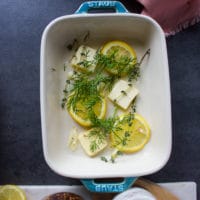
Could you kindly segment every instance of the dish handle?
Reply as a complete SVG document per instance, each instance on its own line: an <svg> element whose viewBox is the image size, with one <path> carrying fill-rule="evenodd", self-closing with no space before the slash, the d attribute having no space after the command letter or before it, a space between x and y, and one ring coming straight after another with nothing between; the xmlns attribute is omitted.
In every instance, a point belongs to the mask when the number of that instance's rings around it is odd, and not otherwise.
<svg viewBox="0 0 200 200"><path fill-rule="evenodd" d="M136 177L130 177L126 178L123 178L125 179L121 182L111 183L96 183L94 179L82 179L81 181L86 188L90 191L92 192L105 193L117 193L122 192L126 190L132 186L133 184L137 179Z"/></svg>
<svg viewBox="0 0 200 200"><path fill-rule="evenodd" d="M90 1L82 3L75 13L75 14L79 14L88 13L89 10L96 9L114 9L116 13L124 13L128 12L128 11L122 3L118 1Z"/></svg>

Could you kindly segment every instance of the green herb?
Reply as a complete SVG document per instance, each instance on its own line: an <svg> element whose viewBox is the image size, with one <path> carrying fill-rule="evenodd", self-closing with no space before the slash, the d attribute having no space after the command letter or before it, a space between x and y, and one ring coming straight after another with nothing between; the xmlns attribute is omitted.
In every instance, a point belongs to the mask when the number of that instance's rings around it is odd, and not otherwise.
<svg viewBox="0 0 200 200"><path fill-rule="evenodd" d="M134 67L133 66L132 71L131 69L128 77L128 81L130 82L134 80L137 80L140 76L140 67L144 59L147 55L150 55L150 49L148 49L142 57L139 62L140 63L136 63Z"/></svg>
<svg viewBox="0 0 200 200"><path fill-rule="evenodd" d="M73 109L74 112L87 112L87 117L92 123L91 127L92 129L89 134L89 137L94 137L95 139L91 142L90 146L90 150L94 152L98 149L103 142L108 138L110 134L114 134L117 138L115 146L122 145L126 145L129 140L131 132L125 130L123 137L119 136L117 132L122 130L123 124L127 124L130 126L132 126L135 110L136 112L135 99L131 105L131 110L128 115L120 119L117 113L117 108L113 115L105 119L99 119L94 112L94 105L101 104L104 97L112 88L115 82L123 76L126 75L128 76L129 85L131 88L132 84L131 81L136 80L140 75L140 66L146 56L150 54L150 49L147 50L138 64L136 60L124 55L123 56L119 56L118 50L115 49L107 55L103 55L99 50L92 61L88 61L87 59L83 59L81 62L77 63L85 68L89 68L92 64L96 66L94 72L80 72L74 71L72 80L66 80L66 85L63 91L64 97L61 104L62 108ZM68 45L68 49L72 51L78 42L75 38L72 44ZM89 51L83 51L80 55L87 58L89 54ZM110 161L114 164L116 156L121 155L119 151L115 156L111 157ZM78 110L77 107L78 102L82 104L85 110ZM122 95L127 95L127 91L121 90ZM85 42L89 36L89 31L84 38ZM108 159L104 157L100 158L107 163ZM105 71L110 71L113 73L108 75ZM117 98L113 101L116 102Z"/></svg>
<svg viewBox="0 0 200 200"><path fill-rule="evenodd" d="M67 99L65 96L62 100L61 105L62 109L64 109L66 105Z"/></svg>
<svg viewBox="0 0 200 200"><path fill-rule="evenodd" d="M64 69L64 71L66 71L67 65L65 63L63 67Z"/></svg>
<svg viewBox="0 0 200 200"><path fill-rule="evenodd" d="M107 163L107 162L116 163L116 159L118 156L122 156L124 154L120 151L118 150L113 153L111 155L110 159L106 158L105 156L101 156L101 160Z"/></svg>
<svg viewBox="0 0 200 200"><path fill-rule="evenodd" d="M126 96L127 96L127 95L126 91L122 90L121 89L121 93Z"/></svg>
<svg viewBox="0 0 200 200"><path fill-rule="evenodd" d="M139 65L141 65L144 59L148 54L149 57L150 53L150 49L148 49L142 57L139 63Z"/></svg>
<svg viewBox="0 0 200 200"><path fill-rule="evenodd" d="M115 136L117 136L118 140L116 140L116 145L115 143L114 147L120 146L123 145L121 146L126 146L128 141L129 141L130 133L126 131L125 132L123 137L119 137L116 133Z"/></svg>
<svg viewBox="0 0 200 200"><path fill-rule="evenodd" d="M92 66L93 62L92 61L84 60L78 63L77 64L84 67L85 68L90 68L88 67Z"/></svg>
<svg viewBox="0 0 200 200"><path fill-rule="evenodd" d="M118 54L118 50L113 50L112 52L107 55L105 55L99 52L96 54L95 59L98 67L96 68L99 70L106 69L109 71L110 71L114 72L115 76L119 78L123 75L126 74L128 74L133 67L134 67L136 59L131 58L127 56L119 56Z"/></svg>
<svg viewBox="0 0 200 200"><path fill-rule="evenodd" d="M120 151L117 151L117 155L119 156L124 154Z"/></svg>
<svg viewBox="0 0 200 200"><path fill-rule="evenodd" d="M136 114L136 103L137 97L131 102L130 109L131 107L130 112L134 114L135 112Z"/></svg>
<svg viewBox="0 0 200 200"><path fill-rule="evenodd" d="M56 70L56 69L52 67L51 70L53 72L57 71Z"/></svg>
<svg viewBox="0 0 200 200"><path fill-rule="evenodd" d="M128 140L129 142L130 132L126 131L124 132L124 136L121 140L121 144L124 146L127 145Z"/></svg>
<svg viewBox="0 0 200 200"><path fill-rule="evenodd" d="M91 141L90 145L90 149L92 152L96 151L97 148L98 150L99 146L95 140L93 141Z"/></svg>
<svg viewBox="0 0 200 200"><path fill-rule="evenodd" d="M95 112L90 112L90 116L89 117L92 123L92 127L93 127L92 131L89 133L89 137L96 137L96 140L93 141L91 147L91 151L93 151L99 148L99 144L101 144L112 132L116 137L117 138L115 146L121 145L125 146L129 140L130 134L130 132L126 131L125 130L124 135L125 136L121 137L117 134L118 131L122 131L122 125L127 123L130 125L131 124L133 119L134 119L134 114L130 113L121 119L117 116L116 112L110 117L109 117L106 119L98 119L94 113Z"/></svg>
<svg viewBox="0 0 200 200"><path fill-rule="evenodd" d="M74 38L72 42L69 44L65 44L66 48L70 51L73 50L77 50L78 44L78 42L79 44L78 39ZM83 37L83 42L85 42L89 39L90 33L88 30L85 35Z"/></svg>
<svg viewBox="0 0 200 200"><path fill-rule="evenodd" d="M68 93L67 89L64 89L63 92L66 96Z"/></svg>
<svg viewBox="0 0 200 200"><path fill-rule="evenodd" d="M123 124L128 124L130 127L132 124L132 122L134 118L134 113L130 112L129 113L129 114L124 116L122 120L120 122Z"/></svg>
<svg viewBox="0 0 200 200"><path fill-rule="evenodd" d="M83 38L83 42L85 42L89 39L90 33L88 30L87 32Z"/></svg>
<svg viewBox="0 0 200 200"><path fill-rule="evenodd" d="M138 63L136 64L135 65L130 72L128 76L128 81L131 82L134 80L137 80L140 76L140 66Z"/></svg>
<svg viewBox="0 0 200 200"><path fill-rule="evenodd" d="M108 119L101 119L97 118L97 117L92 110L89 113L89 119L91 120L92 124L92 129L89 134L89 137L95 137L95 138L94 142L93 140L90 147L91 151L94 151L99 148L99 144L102 144L107 138L110 134L110 133L114 131L119 130L119 128L114 126L119 117L116 114L116 108L112 116L107 118Z"/></svg>
<svg viewBox="0 0 200 200"><path fill-rule="evenodd" d="M106 140L107 139L105 134L101 132L102 131L98 128L93 128L89 133L89 137L91 137L95 139L91 141L90 146L90 150L93 152L100 148L100 145L104 143Z"/></svg>
<svg viewBox="0 0 200 200"><path fill-rule="evenodd" d="M105 162L108 162L108 160L105 156L101 156L101 160Z"/></svg>
<svg viewBox="0 0 200 200"><path fill-rule="evenodd" d="M124 133L125 137L130 137L130 133L127 131L125 131L125 135Z"/></svg>
<svg viewBox="0 0 200 200"><path fill-rule="evenodd" d="M83 56L87 58L89 55L90 50L86 50L86 48L87 47L83 46L83 51L81 52L81 56Z"/></svg>
<svg viewBox="0 0 200 200"><path fill-rule="evenodd" d="M66 46L69 51L70 51L77 48L78 44L78 40L76 39L74 39L72 43L67 45Z"/></svg>
<svg viewBox="0 0 200 200"><path fill-rule="evenodd" d="M90 119L92 123L92 127L94 127L98 129L99 131L100 129L99 133L100 131L102 136L103 135L106 137L113 131L115 130L115 124L118 119L118 116L112 116L105 119L101 119L97 118L97 116L93 113L95 112L91 112L90 115Z"/></svg>
<svg viewBox="0 0 200 200"><path fill-rule="evenodd" d="M81 53L80 53L82 57L80 62L78 63L77 64L87 69L88 68L92 66L93 64L94 66L95 60L87 60L87 59L89 56L90 50L86 49L86 48L84 45Z"/></svg>
<svg viewBox="0 0 200 200"><path fill-rule="evenodd" d="M115 163L116 162L116 158L119 156L122 156L123 154L121 151L117 150L116 152L111 155L110 161L111 163Z"/></svg>
<svg viewBox="0 0 200 200"><path fill-rule="evenodd" d="M115 158L113 158L112 155L110 159L111 163L115 163Z"/></svg>
<svg viewBox="0 0 200 200"><path fill-rule="evenodd" d="M109 89L111 84L113 83L112 77L102 74L94 74L96 75L90 77L87 73L76 73L78 74L74 74L72 86L71 90L69 91L71 95L70 99L68 102L68 108L72 107L75 108L77 103L81 101L85 105L88 110L92 110L94 105L101 102L102 98L104 98L101 93L103 93ZM70 80L65 81L69 84L71 83Z"/></svg>
<svg viewBox="0 0 200 200"><path fill-rule="evenodd" d="M121 119L117 118L119 119L117 120L114 128L115 128L113 132L111 132L115 135L116 139L116 144L115 142L114 147L119 146L125 146L129 140L130 134L132 134L128 131L125 131L123 137L120 137L117 133L117 131L121 131L123 130L122 127L124 124L129 124L127 125L132 126L133 121L134 117L134 113L128 112L130 113L126 115Z"/></svg>

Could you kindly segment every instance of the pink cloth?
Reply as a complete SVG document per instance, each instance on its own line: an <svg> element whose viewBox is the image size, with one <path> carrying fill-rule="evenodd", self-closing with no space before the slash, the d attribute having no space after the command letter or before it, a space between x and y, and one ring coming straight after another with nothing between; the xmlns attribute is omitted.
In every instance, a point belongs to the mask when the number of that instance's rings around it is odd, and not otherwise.
<svg viewBox="0 0 200 200"><path fill-rule="evenodd" d="M141 14L142 14L150 16L156 20L161 26L165 32L167 36L172 35L188 27L189 26L194 24L200 21L200 0L138 0L144 7Z"/></svg>

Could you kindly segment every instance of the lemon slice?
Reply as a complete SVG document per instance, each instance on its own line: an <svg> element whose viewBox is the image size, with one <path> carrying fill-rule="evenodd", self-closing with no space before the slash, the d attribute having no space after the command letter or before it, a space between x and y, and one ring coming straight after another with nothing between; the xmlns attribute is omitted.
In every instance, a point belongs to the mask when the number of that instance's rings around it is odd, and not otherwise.
<svg viewBox="0 0 200 200"><path fill-rule="evenodd" d="M127 114L122 116L120 120L116 126L117 127L116 131L111 133L111 142L112 146L116 148L120 151L126 153L133 153L138 151L142 149L149 140L150 138L150 128L148 124L144 118L140 115L139 114L135 114L131 116L130 114Z"/></svg>
<svg viewBox="0 0 200 200"><path fill-rule="evenodd" d="M17 186L13 185L5 185L1 187L0 188L0 200L25 200L27 199L25 194L24 191Z"/></svg>
<svg viewBox="0 0 200 200"><path fill-rule="evenodd" d="M87 105L87 99L83 100L76 101L76 102L74 106L70 106L68 109L68 111L71 116L76 122L82 126L86 127L90 127L92 124L91 120L89 118L89 113L88 109L86 105ZM97 118L102 119L103 119L106 113L106 101L102 96L101 101L98 101L92 108L92 109L97 117ZM68 102L72 97L73 99L73 95L71 95L70 97L69 95Z"/></svg>
<svg viewBox="0 0 200 200"><path fill-rule="evenodd" d="M135 50L128 44L122 41L116 41L111 41L105 44L102 49L101 52L102 54L106 55L109 61L106 66L105 68L108 72L112 74L124 76L127 75L137 62L137 58Z"/></svg>

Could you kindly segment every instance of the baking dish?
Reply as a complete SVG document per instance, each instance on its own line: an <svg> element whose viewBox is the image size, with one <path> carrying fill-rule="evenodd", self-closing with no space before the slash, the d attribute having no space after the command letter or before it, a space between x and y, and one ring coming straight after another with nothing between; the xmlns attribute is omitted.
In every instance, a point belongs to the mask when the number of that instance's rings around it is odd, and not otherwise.
<svg viewBox="0 0 200 200"><path fill-rule="evenodd" d="M60 175L68 177L81 179L88 189L99 192L119 192L128 188L136 179L132 177L137 177L154 173L163 168L170 156L172 139L171 120L170 85L167 54L165 36L161 28L152 18L136 14L129 13L121 3L116 1L92 1L83 3L76 12L75 14L60 17L52 21L45 29L42 36L41 45L40 76L40 90L41 112L42 134L44 156L46 161L50 168ZM66 44L72 43L75 39L80 38L87 33L91 33L87 43L90 47L96 47L110 40L122 40L132 45L135 49L139 58L141 58L145 51L150 47L151 53L149 59L141 67L141 77L137 84L140 94L137 104L137 109L147 120L151 127L152 134L151 139L142 151L134 154L121 156L116 164L102 162L99 158L90 158L84 155L84 152L79 149L73 153L67 148L67 140L69 131L77 124L69 117L66 111L62 110L60 104L62 97L62 92L66 79L66 73L63 69L63 64L72 56L70 51L66 48ZM125 179L120 183L97 184L92 180L98 178L112 178L114 177L124 177ZM94 8L111 8L115 9L115 13L88 14L88 11Z"/></svg>

